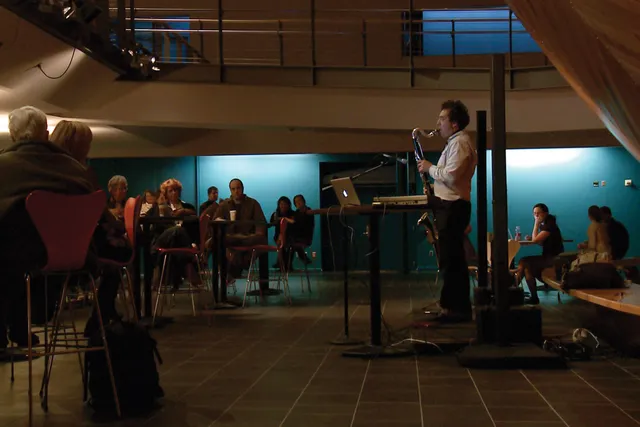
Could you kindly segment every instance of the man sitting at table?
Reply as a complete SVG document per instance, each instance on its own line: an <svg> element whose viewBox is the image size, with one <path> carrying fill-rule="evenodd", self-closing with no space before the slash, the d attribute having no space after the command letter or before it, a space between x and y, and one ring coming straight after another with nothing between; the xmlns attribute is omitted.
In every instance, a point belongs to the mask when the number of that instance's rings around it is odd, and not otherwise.
<svg viewBox="0 0 640 427"><path fill-rule="evenodd" d="M234 177L229 184L231 198L222 202L215 214L215 219L231 220L231 211L235 211L235 220L261 222L266 225L260 225L252 223L233 224L228 227L225 242L226 246L247 246L267 244L266 221L263 211L258 201L244 194L244 185L240 179ZM229 258L228 279L234 279L240 276L243 270L249 268L251 253L229 252ZM261 260L261 288L268 287L268 270L265 284L263 272L263 265L269 265Z"/></svg>
<svg viewBox="0 0 640 427"><path fill-rule="evenodd" d="M217 187L212 186L207 189L208 198L205 202L201 204L199 210L199 214L202 215L210 208L214 205L217 210L218 202L218 196L219 192ZM215 209L214 212L215 214Z"/></svg>
<svg viewBox="0 0 640 427"><path fill-rule="evenodd" d="M3 184L0 188L0 293L0 356L7 347L7 325L9 329L9 338L20 347L27 346L27 312L24 274L46 263L46 251L41 239L26 210L25 201L28 195L35 190L40 190L71 195L89 194L94 190L84 166L70 155L67 151L49 142L49 135L46 115L34 107L26 106L9 113L9 131L14 144L0 152L0 179ZM34 323L43 323L43 309L37 307L39 299L45 300L43 288L33 284L33 316ZM56 287L50 281L49 290L54 291ZM35 338L33 345L39 343Z"/></svg>

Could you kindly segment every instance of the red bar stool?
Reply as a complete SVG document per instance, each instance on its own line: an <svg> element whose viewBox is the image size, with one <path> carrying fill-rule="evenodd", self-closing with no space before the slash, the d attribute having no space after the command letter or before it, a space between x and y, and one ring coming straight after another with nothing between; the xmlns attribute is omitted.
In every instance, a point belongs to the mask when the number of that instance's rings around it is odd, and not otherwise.
<svg viewBox="0 0 640 427"><path fill-rule="evenodd" d="M26 198L26 209L46 249L47 261L46 266L26 274L28 338L27 358L28 362L28 370L29 426L33 423L33 393L32 384L33 374L32 365L34 356L45 356L45 375L42 408L47 411L48 384L52 369L54 356L60 354L70 354L91 351L104 351L109 372L118 418L121 413L104 326L97 297L97 288L93 277L90 272L84 269L86 260L93 234L105 207L105 195L102 190L86 195L66 195L41 191L34 191ZM67 295L69 280L72 275L85 275L89 277L103 345L98 347L78 346L72 350L55 351L61 327L60 317ZM44 275L46 288L48 275L65 275L60 302L54 315L51 343L47 345L48 329L45 323L45 348L43 353L35 353L32 345L31 278L37 274ZM64 223L72 224L71 228L63 227ZM76 332L76 343L81 339ZM75 332L75 323L72 316L72 324ZM72 308L70 303L69 308L72 314ZM62 338L63 342L70 341Z"/></svg>
<svg viewBox="0 0 640 427"><path fill-rule="evenodd" d="M276 252L278 257L279 273L277 280L278 285L277 289L280 290L280 283L283 283L283 290L285 298L291 305L291 298L288 284L288 280L285 265L281 250L283 242L282 236L286 235L287 220L282 219L280 223L280 238L277 246L269 245L233 246L228 249L240 252L251 252L252 254L247 277L242 307L245 307L248 293L257 291L263 299L262 291L260 287L260 279L257 259L263 254L269 252Z"/></svg>
<svg viewBox="0 0 640 427"><path fill-rule="evenodd" d="M98 261L100 267L114 268L122 270L121 279L121 296L124 302L125 311L128 318L137 322L138 318L133 290L131 275L128 268L136 259L136 243L137 233L139 229L139 221L142 202L141 197L137 196L136 198L129 198L126 203L124 209L124 221L128 240L132 249L132 254L130 259L125 262L104 258L99 258ZM132 317L128 317L127 302L127 292L128 294L128 301L133 311ZM126 285L124 278L126 276Z"/></svg>
<svg viewBox="0 0 640 427"><path fill-rule="evenodd" d="M200 294L203 290L203 286L194 286L189 280L189 288L185 290L174 290L169 282L167 271L172 256L192 256L196 263L197 272L203 284L206 282L207 278L202 269L202 260L205 256L206 237L210 219L209 215L202 215L199 220L199 232L200 242L199 246L182 248L157 248L163 260L156 300L153 312L152 326L154 326L159 307L161 312L165 301L162 296L167 294L186 293L191 295L193 315L196 316L196 312L194 294ZM159 304L162 299L163 303Z"/></svg>

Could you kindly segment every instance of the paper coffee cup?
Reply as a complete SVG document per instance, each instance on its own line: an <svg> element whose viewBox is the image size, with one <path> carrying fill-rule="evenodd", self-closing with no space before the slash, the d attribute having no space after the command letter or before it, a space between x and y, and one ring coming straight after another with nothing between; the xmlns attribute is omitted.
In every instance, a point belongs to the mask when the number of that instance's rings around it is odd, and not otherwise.
<svg viewBox="0 0 640 427"><path fill-rule="evenodd" d="M230 210L230 219L231 221L235 221L236 219L236 210Z"/></svg>

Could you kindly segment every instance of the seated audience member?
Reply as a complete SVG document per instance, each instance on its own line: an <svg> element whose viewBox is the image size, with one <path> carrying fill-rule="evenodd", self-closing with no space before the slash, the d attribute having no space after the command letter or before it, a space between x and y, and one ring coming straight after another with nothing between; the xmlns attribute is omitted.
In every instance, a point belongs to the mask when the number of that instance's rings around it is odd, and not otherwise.
<svg viewBox="0 0 640 427"><path fill-rule="evenodd" d="M274 224L274 241L277 245L280 241L280 233L281 231L280 222L283 218L287 220L289 224L293 224L293 214L291 201L287 196L283 196L278 199L276 210L272 214L270 218L270 223ZM283 243L284 244L281 255L287 269L288 267L290 255L287 245L283 241ZM288 235L287 240L291 241L292 234L291 227L288 227ZM273 268L280 268L279 263L277 261Z"/></svg>
<svg viewBox="0 0 640 427"><path fill-rule="evenodd" d="M88 264L89 268L97 268L97 257L124 262L130 259L132 249L127 238L124 220L124 208L127 186L126 179L113 177L110 181L111 195L111 209L106 208L94 233L91 251L89 255ZM90 149L93 135L90 128L81 122L69 121L61 121L56 127L52 135L52 142L67 149L74 158L84 165ZM103 321L108 322L118 317L116 306L117 295L120 283L120 270L116 268L105 267L99 272L101 277L98 301ZM98 329L97 311L94 310L85 328L85 332L87 336ZM98 185L92 185L97 191Z"/></svg>
<svg viewBox="0 0 640 427"><path fill-rule="evenodd" d="M544 269L554 266L554 258L558 255L564 252L563 240L560 229L557 224L555 216L549 214L548 208L544 203L539 203L534 206L533 212L534 222L532 236L527 236L532 242L542 246L542 255L524 257L519 261L517 276L518 282L524 276L531 295L527 303L530 304L538 304L537 287L536 279L541 280L541 274Z"/></svg>
<svg viewBox="0 0 640 427"><path fill-rule="evenodd" d="M307 255L304 248L310 246L313 240L313 237L315 225L315 216L311 214L304 197L301 193L294 197L294 204L296 208L294 215L294 223L289 229L291 230L291 234L290 242L296 247L296 251L301 261L306 264L310 264L312 262Z"/></svg>
<svg viewBox="0 0 640 427"><path fill-rule="evenodd" d="M241 221L255 221L267 223L262 209L259 203L254 199L244 194L244 185L240 179L235 178L230 181L229 186L231 193L231 198L226 200L221 203L215 215L215 219L231 220L230 212L235 210L235 219ZM263 244L267 244L266 225L245 224L233 224L227 227L227 234L225 237L226 246L249 246ZM229 251L229 275L228 280L232 280L240 276L243 269L248 268L250 261L251 253L233 253ZM265 284L261 279L261 287L268 286L268 280Z"/></svg>
<svg viewBox="0 0 640 427"><path fill-rule="evenodd" d="M96 173L92 168L88 166L88 155L91 147L92 135L92 131L86 124L76 121L61 120L56 126L50 137L50 141L54 144L66 150L79 162L86 167L89 179L95 190L101 189Z"/></svg>
<svg viewBox="0 0 640 427"><path fill-rule="evenodd" d="M218 194L219 192L217 187L213 186L210 186L212 187L209 187L207 192L208 196L208 200L201 204L199 210L199 214L201 215L211 206L215 204L217 207L218 198Z"/></svg>
<svg viewBox="0 0 640 427"><path fill-rule="evenodd" d="M143 195L143 202L141 206L140 216L146 216L148 212L152 210L153 208L158 206L158 195L155 191L147 189Z"/></svg>
<svg viewBox="0 0 640 427"><path fill-rule="evenodd" d="M107 206L109 210L117 219L122 220L124 213L124 204L126 203L128 187L128 183L125 177L120 175L115 175L109 180L108 185L109 198L107 202Z"/></svg>
<svg viewBox="0 0 640 427"><path fill-rule="evenodd" d="M94 189L88 179L85 167L69 155L67 151L49 142L49 134L47 128L47 117L43 112L33 107L27 106L15 110L9 114L9 132L14 143L0 153L0 180L5 184L0 187L0 268L2 274L0 278L0 354L8 346L7 326L9 330L8 338L19 346L27 346L27 318L26 295L24 277L25 273L46 263L46 250L26 210L25 201L28 195L35 190L40 190L72 195L90 194ZM42 285L36 283L32 296L35 307L39 298L43 299ZM35 319L42 316L44 309L34 308L33 315Z"/></svg>
<svg viewBox="0 0 640 427"><path fill-rule="evenodd" d="M164 182L161 186L161 191L169 207L170 207L172 216L179 217L194 215L196 215L196 210L194 206L181 200L181 195L183 187L179 180L172 178Z"/></svg>
<svg viewBox="0 0 640 427"><path fill-rule="evenodd" d="M181 248L190 247L195 243L199 243L199 223L195 220L178 225L154 226L154 237L152 241L152 250L157 251L158 248ZM165 202L151 209L146 215L151 216L171 216L181 218L197 214L194 206L181 200L182 184L177 179L171 178L161 184L159 201ZM199 282L199 278L195 273L191 257L183 257L171 256L172 265L168 272L172 275L170 280L174 288L178 288L182 282L183 276L189 276L191 282L196 286ZM158 256L158 265L161 265L162 257Z"/></svg>
<svg viewBox="0 0 640 427"><path fill-rule="evenodd" d="M612 258L616 260L623 259L628 251L630 241L628 231L622 223L613 218L611 209L607 206L603 206L599 208L602 215L602 221L606 224L610 242Z"/></svg>
<svg viewBox="0 0 640 427"><path fill-rule="evenodd" d="M603 221L601 212L598 206L593 205L588 208L588 215L590 222L587 232L588 236L588 240L577 245L579 249L582 249L589 252L596 252L599 254L605 254L610 255L611 249L607 227L607 226Z"/></svg>

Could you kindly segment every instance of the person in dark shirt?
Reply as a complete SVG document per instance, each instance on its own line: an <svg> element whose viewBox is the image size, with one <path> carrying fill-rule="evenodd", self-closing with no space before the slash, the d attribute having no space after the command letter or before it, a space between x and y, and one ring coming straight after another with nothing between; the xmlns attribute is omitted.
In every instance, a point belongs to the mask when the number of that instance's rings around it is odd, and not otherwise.
<svg viewBox="0 0 640 427"><path fill-rule="evenodd" d="M619 260L624 258L629 248L630 242L629 232L623 224L612 217L612 210L607 206L602 206L600 209L602 215L603 221L606 225L609 236L611 249L611 255L614 260ZM624 268L624 270L626 277L635 283L640 283L640 272L636 266Z"/></svg>
<svg viewBox="0 0 640 427"><path fill-rule="evenodd" d="M35 190L40 190L71 195L80 195L92 193L93 187L88 178L85 167L75 159L65 150L49 142L49 133L47 129L47 117L43 112L33 107L23 107L10 113L8 125L13 144L0 153L0 178L3 183L0 190L0 273L0 356L8 345L8 338L19 346L27 346L27 316L26 293L24 278L25 273L46 263L47 256L45 247L26 209L25 201L28 195ZM44 298L43 287L32 286L32 296L34 305L38 296ZM43 311L33 309L34 318ZM7 326L10 330L7 338Z"/></svg>
<svg viewBox="0 0 640 427"><path fill-rule="evenodd" d="M219 191L217 187L213 186L210 186L207 191L208 195L208 200L201 204L199 208L199 215L202 215L208 208L214 204L217 206ZM215 213L215 210L213 210L213 213Z"/></svg>
<svg viewBox="0 0 640 427"><path fill-rule="evenodd" d="M526 302L529 304L538 304L537 287L536 279L541 280L541 275L543 270L553 266L555 257L564 252L563 239L560 229L557 224L555 216L549 214L549 209L544 203L539 203L534 206L533 212L534 220L534 225L532 236L527 236L527 240L542 246L542 255L523 257L520 261L518 268L517 276L518 282L524 276L531 295Z"/></svg>
<svg viewBox="0 0 640 427"><path fill-rule="evenodd" d="M296 208L294 215L294 223L291 229L292 242L298 256L304 264L310 264L311 262L303 248L310 246L313 240L313 236L315 225L315 216L311 214L304 197L301 193L294 197L294 204Z"/></svg>
<svg viewBox="0 0 640 427"><path fill-rule="evenodd" d="M233 178L229 184L231 198L221 202L215 214L214 219L231 220L231 212L235 212L237 223L227 226L225 240L227 247L236 246L245 246L262 245L267 243L266 226L266 220L262 208L257 200L245 195L243 182L237 178ZM230 283L240 276L243 270L249 267L251 252L237 252L229 250L228 257L228 282ZM269 278L268 261L268 255L264 254L259 261L260 275L260 286L263 291L268 289Z"/></svg>
<svg viewBox="0 0 640 427"><path fill-rule="evenodd" d="M613 259L618 260L624 258L629 248L629 233L625 226L620 222L613 218L611 209L607 206L602 206L600 209L603 221L607 226Z"/></svg>
<svg viewBox="0 0 640 427"><path fill-rule="evenodd" d="M283 196L278 199L277 208L272 214L270 218L270 223L274 225L274 241L277 245L280 241L281 235L281 229L280 222L284 217L292 226L294 213L292 209L292 204L290 198ZM286 269L290 268L289 263L290 256L289 249L289 245L285 244L288 242L283 242L282 253L281 255ZM291 229L292 228L288 227L287 234L287 240L290 241ZM279 262L276 262L273 266L274 268L279 269L280 267Z"/></svg>

